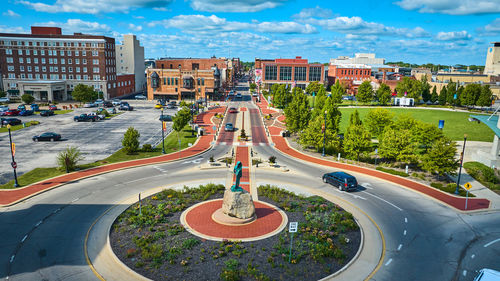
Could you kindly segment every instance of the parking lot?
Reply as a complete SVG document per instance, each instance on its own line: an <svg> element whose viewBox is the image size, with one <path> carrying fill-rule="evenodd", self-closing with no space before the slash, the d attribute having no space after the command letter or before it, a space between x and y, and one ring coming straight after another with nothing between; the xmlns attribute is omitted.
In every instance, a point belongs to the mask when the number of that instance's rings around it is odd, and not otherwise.
<svg viewBox="0 0 500 281"><path fill-rule="evenodd" d="M149 101L133 101L128 102L134 107L134 111L126 111L121 114L110 119L94 122L74 122L73 117L80 114L94 112L97 108L79 108L70 113L45 117L37 115L29 116L14 116L24 122L35 120L40 121L40 124L12 132L12 140L16 146L15 159L18 167L17 171L19 175L38 167L56 167L56 157L59 152L70 146L75 146L79 148L85 158L81 163L87 163L106 158L121 148L121 140L128 127L133 127L140 132L140 145L147 143L154 145L161 141L161 124L158 119L161 113L159 109L154 109L155 102ZM11 163L8 133L0 133L0 155L2 155L0 163L0 185L13 179L13 171ZM54 132L62 135L62 141L54 142L33 142L32 137L45 132ZM165 109L164 114L175 115L177 109ZM171 131L170 121L167 125L167 132ZM14 104L9 106L14 109Z"/></svg>

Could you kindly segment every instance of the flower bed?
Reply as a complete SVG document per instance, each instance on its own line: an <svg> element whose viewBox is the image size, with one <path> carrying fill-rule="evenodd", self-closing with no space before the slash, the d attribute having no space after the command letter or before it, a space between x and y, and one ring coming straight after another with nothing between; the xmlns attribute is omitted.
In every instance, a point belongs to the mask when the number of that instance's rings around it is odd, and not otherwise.
<svg viewBox="0 0 500 281"><path fill-rule="evenodd" d="M182 191L165 190L143 200L140 215L138 204L134 204L118 217L113 226L110 237L112 247L116 255L128 266L142 275L155 280L316 280L328 276L341 268L355 256L360 244L360 231L351 214L343 210L336 205L320 197L302 197L278 188L267 185L258 188L259 199L279 207L286 212L290 222L298 222L298 232L294 235L292 256L289 263L290 237L287 227L280 233L269 238L252 242L208 241L188 233L178 221L183 210L198 202L222 197L225 188L221 185L208 184L195 189L186 188Z"/></svg>

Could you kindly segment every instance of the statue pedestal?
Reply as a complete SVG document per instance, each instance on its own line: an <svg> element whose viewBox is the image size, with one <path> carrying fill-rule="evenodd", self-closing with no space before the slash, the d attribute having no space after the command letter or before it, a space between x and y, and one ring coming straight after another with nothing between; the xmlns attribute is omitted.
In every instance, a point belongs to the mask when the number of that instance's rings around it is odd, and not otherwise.
<svg viewBox="0 0 500 281"><path fill-rule="evenodd" d="M256 219L255 211L255 207L252 199L251 194L244 190L242 191L236 191L234 192L229 189L225 191L223 201L222 208L217 210L213 213L212 218L217 222L223 224L235 225L242 224L250 223Z"/></svg>

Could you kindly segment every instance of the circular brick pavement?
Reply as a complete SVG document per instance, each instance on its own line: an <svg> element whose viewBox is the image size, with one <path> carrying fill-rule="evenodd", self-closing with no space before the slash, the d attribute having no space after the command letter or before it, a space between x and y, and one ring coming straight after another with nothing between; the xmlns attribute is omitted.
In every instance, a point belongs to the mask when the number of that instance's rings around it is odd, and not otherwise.
<svg viewBox="0 0 500 281"><path fill-rule="evenodd" d="M214 199L216 200L205 201L192 206L182 213L181 218L181 222L186 228L190 232L195 235L209 240L222 241L223 239L245 241L252 241L264 239L280 232L286 226L288 219L285 213L279 209L267 203L259 201L254 201L257 219L250 223L242 225L226 225L217 223L212 217L213 213L222 207L222 199Z"/></svg>

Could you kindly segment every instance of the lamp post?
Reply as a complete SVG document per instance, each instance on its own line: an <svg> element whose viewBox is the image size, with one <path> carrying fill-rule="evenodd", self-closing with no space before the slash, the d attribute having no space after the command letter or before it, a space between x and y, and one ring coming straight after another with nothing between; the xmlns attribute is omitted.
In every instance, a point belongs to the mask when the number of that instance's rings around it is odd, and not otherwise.
<svg viewBox="0 0 500 281"><path fill-rule="evenodd" d="M164 109L162 106L161 111L161 115L162 131L162 154L165 154L164 137L165 125L165 123L163 117L163 113Z"/></svg>
<svg viewBox="0 0 500 281"><path fill-rule="evenodd" d="M7 127L9 135L10 148L11 152L11 156L12 160L11 165L13 168L14 174L14 178L15 182L14 183L14 187L19 187L16 170L17 166L17 163L15 162L13 146L11 134L11 125L9 124L8 123Z"/></svg>
<svg viewBox="0 0 500 281"><path fill-rule="evenodd" d="M324 133L323 146L322 156L324 157L325 155L326 138L326 121L327 111L325 110L324 114L324 118L323 133Z"/></svg>
<svg viewBox="0 0 500 281"><path fill-rule="evenodd" d="M465 135L464 133L464 140L463 149L460 158L459 174L458 175L457 184L455 192L455 194L459 195L459 189L461 173L465 148L467 137L466 133Z"/></svg>

